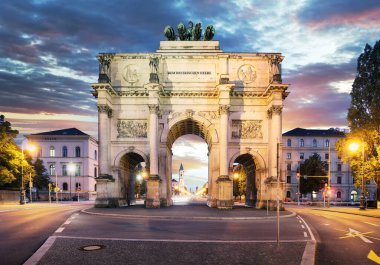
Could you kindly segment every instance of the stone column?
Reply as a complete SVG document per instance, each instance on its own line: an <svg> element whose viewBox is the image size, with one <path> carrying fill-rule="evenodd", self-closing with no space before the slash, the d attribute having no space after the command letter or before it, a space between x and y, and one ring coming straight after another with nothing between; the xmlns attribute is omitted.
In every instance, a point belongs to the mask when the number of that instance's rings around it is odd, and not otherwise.
<svg viewBox="0 0 380 265"><path fill-rule="evenodd" d="M229 105L219 105L220 118L220 122L219 135L220 135L219 142L219 171L220 175L217 181L218 185L218 194L217 207L220 208L231 209L233 205L233 195L232 182L229 177L228 166L228 119Z"/></svg>
<svg viewBox="0 0 380 265"><path fill-rule="evenodd" d="M150 160L150 174L149 178L147 182L147 189L146 208L160 208L159 184L160 180L158 173L158 147L159 149L158 142L158 115L159 105L155 104L148 105L150 114L149 115L149 138Z"/></svg>
<svg viewBox="0 0 380 265"><path fill-rule="evenodd" d="M277 176L277 143L281 143L282 141L282 134L281 130L282 126L281 116L282 110L282 106L278 105L273 105L271 108L272 117L271 132L271 170L270 174L275 177ZM281 157L281 150L279 150L279 154ZM278 166L280 166L280 161L282 160L279 160L279 164Z"/></svg>
<svg viewBox="0 0 380 265"><path fill-rule="evenodd" d="M110 149L109 151L110 131L110 119L112 116L112 110L109 106L105 104L100 104L102 105L98 105L98 114L99 120L98 124L99 146L99 176L106 174L110 174L109 157Z"/></svg>

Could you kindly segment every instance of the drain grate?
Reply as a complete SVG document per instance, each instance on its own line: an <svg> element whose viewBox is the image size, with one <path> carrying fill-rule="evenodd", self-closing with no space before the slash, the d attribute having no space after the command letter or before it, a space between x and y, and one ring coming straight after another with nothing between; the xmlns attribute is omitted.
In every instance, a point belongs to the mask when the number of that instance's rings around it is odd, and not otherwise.
<svg viewBox="0 0 380 265"><path fill-rule="evenodd" d="M79 247L79 250L84 251L95 251L100 250L105 248L105 246L103 245L86 245L88 246L83 246Z"/></svg>

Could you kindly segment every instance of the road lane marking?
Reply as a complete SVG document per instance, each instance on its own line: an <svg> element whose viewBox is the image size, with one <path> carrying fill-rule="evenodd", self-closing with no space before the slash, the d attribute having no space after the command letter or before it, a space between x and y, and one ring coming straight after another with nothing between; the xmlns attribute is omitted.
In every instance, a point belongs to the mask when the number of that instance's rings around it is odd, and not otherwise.
<svg viewBox="0 0 380 265"><path fill-rule="evenodd" d="M374 243L368 239L363 235L366 235L372 233L373 233L373 231L362 233L351 228L349 228L349 232L345 235L347 236L340 237L340 239L349 238L358 237L366 243Z"/></svg>
<svg viewBox="0 0 380 265"><path fill-rule="evenodd" d="M380 226L380 225L368 222L363 222L363 223L369 224L373 226L377 226L376 227Z"/></svg>
<svg viewBox="0 0 380 265"><path fill-rule="evenodd" d="M71 223L71 222L72 221L68 220L63 224L67 225Z"/></svg>
<svg viewBox="0 0 380 265"><path fill-rule="evenodd" d="M378 264L380 264L380 257L372 250L371 250L368 255L367 258L373 261Z"/></svg>
<svg viewBox="0 0 380 265"><path fill-rule="evenodd" d="M313 241L315 241L315 238L310 228L306 222L305 222L303 218L299 216L301 220L302 220L306 227L309 233L312 240Z"/></svg>
<svg viewBox="0 0 380 265"><path fill-rule="evenodd" d="M308 237L306 232L304 232L304 237Z"/></svg>
<svg viewBox="0 0 380 265"><path fill-rule="evenodd" d="M331 224L326 223L323 225L328 226Z"/></svg>
<svg viewBox="0 0 380 265"><path fill-rule="evenodd" d="M300 226L304 229L305 229L305 226L303 225Z"/></svg>
<svg viewBox="0 0 380 265"><path fill-rule="evenodd" d="M63 227L58 228L55 232L56 233L60 233L66 228Z"/></svg>

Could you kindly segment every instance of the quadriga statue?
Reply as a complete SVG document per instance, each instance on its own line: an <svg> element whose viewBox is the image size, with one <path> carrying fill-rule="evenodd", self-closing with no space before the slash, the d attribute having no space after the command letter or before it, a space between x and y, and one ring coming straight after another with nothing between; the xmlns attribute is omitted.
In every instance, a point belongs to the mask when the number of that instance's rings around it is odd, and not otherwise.
<svg viewBox="0 0 380 265"><path fill-rule="evenodd" d="M179 39L182 41L186 40L187 38L187 31L185 25L181 22L178 26L177 28L178 32Z"/></svg>
<svg viewBox="0 0 380 265"><path fill-rule="evenodd" d="M193 31L193 40L195 41L199 41L201 39L202 35L202 28L201 23L196 23L196 24Z"/></svg>
<svg viewBox="0 0 380 265"><path fill-rule="evenodd" d="M210 41L212 40L215 33L215 29L214 29L213 25L208 25L206 28L204 35L204 40L206 41Z"/></svg>
<svg viewBox="0 0 380 265"><path fill-rule="evenodd" d="M174 31L172 27L168 25L168 26L165 27L164 32L165 37L170 41L172 41L176 40L175 32Z"/></svg>

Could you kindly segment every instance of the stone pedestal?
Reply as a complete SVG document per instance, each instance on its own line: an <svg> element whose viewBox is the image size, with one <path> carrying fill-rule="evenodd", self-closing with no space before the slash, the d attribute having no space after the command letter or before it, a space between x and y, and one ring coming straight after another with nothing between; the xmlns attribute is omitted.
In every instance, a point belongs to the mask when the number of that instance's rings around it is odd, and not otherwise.
<svg viewBox="0 0 380 265"><path fill-rule="evenodd" d="M156 174L155 176L151 176L147 181L147 195L145 203L145 207L148 208L160 208L160 204L159 187L160 181L158 176Z"/></svg>
<svg viewBox="0 0 380 265"><path fill-rule="evenodd" d="M233 183L229 178L228 176L220 176L218 180L217 181L218 189L218 193L217 208L222 209L232 209L234 203L233 198Z"/></svg>
<svg viewBox="0 0 380 265"><path fill-rule="evenodd" d="M97 196L95 202L95 207L97 208L112 207L117 207L118 205L118 199L116 198L111 198L111 197L108 191L108 183L110 183L114 181L114 180L111 175L105 174L96 179L97 187Z"/></svg>

